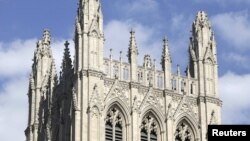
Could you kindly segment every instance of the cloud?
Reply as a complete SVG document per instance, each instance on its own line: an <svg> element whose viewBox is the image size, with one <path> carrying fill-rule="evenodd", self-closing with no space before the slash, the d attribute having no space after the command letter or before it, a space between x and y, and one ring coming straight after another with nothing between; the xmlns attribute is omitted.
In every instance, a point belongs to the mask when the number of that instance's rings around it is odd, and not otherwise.
<svg viewBox="0 0 250 141"><path fill-rule="evenodd" d="M14 41L7 43L0 42L0 78L14 77L17 76L24 75L30 72L31 71L32 61L34 55L34 51L36 46L37 39L33 38L35 39L30 39L24 40L18 39ZM52 51L57 65L57 69L58 71L60 67L60 63L62 59L64 46L64 41L66 40L61 39L57 39L53 41L52 42ZM74 54L73 49L73 41L69 40L70 44L71 54Z"/></svg>
<svg viewBox="0 0 250 141"><path fill-rule="evenodd" d="M219 14L212 17L212 22L214 27L218 30L217 34L226 41L229 45L232 44L235 49L250 49L250 22L249 15L247 11L244 11L240 12L234 12Z"/></svg>
<svg viewBox="0 0 250 141"><path fill-rule="evenodd" d="M142 58L143 58L145 54L150 54L152 59L157 59L158 63L160 60L159 56L161 55L162 51L162 41L160 40L155 39L154 34L154 29L133 21L131 20L123 21L113 20L108 23L105 27L105 56L108 57L109 55L109 49L112 48L113 50L113 57L117 60L119 57L119 52L122 51L123 53L123 58L126 62L127 61L127 57L126 56L128 51L130 34L131 28L135 29L136 39L137 45L139 53L139 59L140 65L142 62ZM156 50L153 53L152 50Z"/></svg>
<svg viewBox="0 0 250 141"><path fill-rule="evenodd" d="M0 135L1 133L0 140L4 141L25 140L25 136L24 131L26 127L27 123L28 111L28 98L27 94L28 82L28 78L24 76L22 76L10 80L4 83L4 86L2 90L0 90L0 126Z"/></svg>
<svg viewBox="0 0 250 141"><path fill-rule="evenodd" d="M222 111L222 122L226 124L248 124L250 123L249 118L250 115L248 111L250 110L250 105L249 101L250 97L250 86L249 88L250 80L250 74L240 75L236 74L232 72L227 72L226 74L219 78L219 90L221 98L223 102Z"/></svg>
<svg viewBox="0 0 250 141"><path fill-rule="evenodd" d="M16 40L10 43L0 43L0 78L2 77L6 77L15 76L21 74L23 74L22 75L26 73L30 70L33 54L36 44L37 39L29 39L24 41L20 40Z"/></svg>
<svg viewBox="0 0 250 141"><path fill-rule="evenodd" d="M250 58L247 56L239 53L233 52L228 52L230 53L226 53L222 54L222 57L224 61L230 63L230 64L232 63L236 65L241 68L250 69L249 62L250 62Z"/></svg>

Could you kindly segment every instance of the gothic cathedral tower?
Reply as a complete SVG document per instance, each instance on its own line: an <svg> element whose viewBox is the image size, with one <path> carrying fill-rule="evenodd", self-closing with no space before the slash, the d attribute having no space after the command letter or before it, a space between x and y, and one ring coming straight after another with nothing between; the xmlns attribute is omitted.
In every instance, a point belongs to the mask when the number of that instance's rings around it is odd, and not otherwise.
<svg viewBox="0 0 250 141"><path fill-rule="evenodd" d="M152 60L150 55L146 53L142 66L138 62L139 48L136 43L136 37L135 30L131 30L130 35L130 40L128 48L128 61L122 61L122 51L118 60L114 59L111 53L109 58L104 58L104 45L103 18L101 4L100 0L79 0L76 20L75 25L75 35L74 39L75 51L74 61L71 60L69 49L69 44L66 40L63 59L58 79L55 65L51 50L51 39L50 32L45 29L42 40L38 41L36 50L34 56L28 95L29 99L29 116L27 129L25 131L26 137L26 141L175 141L207 141L207 128L209 124L221 124L221 101L218 94L218 68L215 37L206 13L202 11L198 12L197 16L192 25L192 33L189 46L189 63L187 66L186 75L182 75L179 65L177 68L177 73L172 73L172 61L167 36L163 40L161 62L161 70L157 69L155 61Z"/></svg>
<svg viewBox="0 0 250 141"><path fill-rule="evenodd" d="M206 137L207 131L207 124L221 123L220 118L216 119L216 117L221 117L220 113L221 113L219 105L213 103L211 99L215 99L219 98L218 91L218 69L216 49L216 44L214 34L210 23L207 15L204 11L200 11L197 15L195 20L192 26L192 36L190 39L189 51L190 57L190 61L189 72L192 77L198 80L199 107L202 137L203 141Z"/></svg>
<svg viewBox="0 0 250 141"><path fill-rule="evenodd" d="M102 92L104 87L104 82L102 77L103 73L103 48L104 44L103 25L103 17L101 8L101 4L99 0L80 0L79 3L78 14L76 19L75 42L75 50L76 48L75 57L75 69L76 77L74 86L75 90L74 93L75 97L74 105L75 109L74 111L73 136L73 140L78 141L90 141L88 140L98 141L105 137L102 135L100 129L105 127L101 127L100 125L104 125L103 120L100 120L100 116L99 116L101 105L94 105L101 101L91 101L94 97L98 97L99 100L103 99L103 95L98 92Z"/></svg>

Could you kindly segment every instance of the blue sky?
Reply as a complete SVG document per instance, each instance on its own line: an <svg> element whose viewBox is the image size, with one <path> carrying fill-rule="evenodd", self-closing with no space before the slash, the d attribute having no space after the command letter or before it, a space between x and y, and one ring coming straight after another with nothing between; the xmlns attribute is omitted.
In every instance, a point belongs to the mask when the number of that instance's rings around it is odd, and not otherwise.
<svg viewBox="0 0 250 141"><path fill-rule="evenodd" d="M159 62L162 49L162 40L164 36L168 36L173 63L173 73L175 70L175 65L180 64L183 73L188 61L187 50L192 22L199 10L203 10L207 12L216 36L219 66L219 89L221 98L223 101L223 123L246 123L250 124L250 101L250 54L250 0L146 0L103 0L102 4L104 16L105 44L105 56L108 56L108 51L111 47L117 55L121 49L124 53L124 60L127 52L129 36L129 30L133 27L136 31L136 38L140 55L139 62L141 62L143 56L148 53L157 60L158 66L160 68ZM0 0L0 105L0 127L1 141L24 140L24 136L23 131L26 127L27 117L27 102L28 76L31 70L32 59L34 50L36 45L35 43L41 36L44 28L50 29L53 39L52 47L58 70L61 62L64 41L69 39L72 55L73 53L73 45L72 41L74 30L74 24L77 6L77 0L72 1L68 0L44 0L40 1L28 0L23 1L17 0ZM13 131L16 136L12 136L4 131ZM12 123L7 122L11 119ZM115 54L115 58L119 57Z"/></svg>

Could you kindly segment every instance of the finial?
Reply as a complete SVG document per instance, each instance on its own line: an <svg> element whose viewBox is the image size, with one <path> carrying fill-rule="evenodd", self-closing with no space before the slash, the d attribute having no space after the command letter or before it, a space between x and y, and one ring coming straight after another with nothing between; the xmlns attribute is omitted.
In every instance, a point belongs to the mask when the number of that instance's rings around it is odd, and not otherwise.
<svg viewBox="0 0 250 141"><path fill-rule="evenodd" d="M64 44L67 49L70 43L66 40Z"/></svg>
<svg viewBox="0 0 250 141"><path fill-rule="evenodd" d="M185 72L187 77L190 78L190 76L189 65L188 65Z"/></svg>
<svg viewBox="0 0 250 141"><path fill-rule="evenodd" d="M177 75L180 76L180 66L181 65L177 64Z"/></svg>
<svg viewBox="0 0 250 141"><path fill-rule="evenodd" d="M49 45L51 41L51 37L50 33L48 29L45 29L43 33L43 39L42 40L43 44Z"/></svg>
<svg viewBox="0 0 250 141"><path fill-rule="evenodd" d="M120 61L122 61L122 51L120 51Z"/></svg>
<svg viewBox="0 0 250 141"><path fill-rule="evenodd" d="M153 59L154 63L154 68L156 71L156 59Z"/></svg>
<svg viewBox="0 0 250 141"><path fill-rule="evenodd" d="M110 59L112 59L112 48L110 48Z"/></svg>
<svg viewBox="0 0 250 141"><path fill-rule="evenodd" d="M166 35L163 40L164 42L164 46L168 45L168 39Z"/></svg>

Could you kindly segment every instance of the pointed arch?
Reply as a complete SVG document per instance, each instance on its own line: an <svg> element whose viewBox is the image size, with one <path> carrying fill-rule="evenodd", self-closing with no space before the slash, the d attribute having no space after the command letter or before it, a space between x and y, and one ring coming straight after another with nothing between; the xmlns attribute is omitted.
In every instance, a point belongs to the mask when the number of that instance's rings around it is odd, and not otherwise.
<svg viewBox="0 0 250 141"><path fill-rule="evenodd" d="M128 115L129 113L127 108L126 110L124 103L118 98L119 99L114 98L108 104L108 105L105 110L105 139L106 141L115 140L123 141L127 140L128 136L128 131L129 119Z"/></svg>
<svg viewBox="0 0 250 141"><path fill-rule="evenodd" d="M130 112L129 108L120 98L116 97L108 101L107 102L105 108L104 113L107 113L109 109L113 107L114 106L115 106L119 107L122 112L124 115L125 119L128 124L130 123L129 116Z"/></svg>
<svg viewBox="0 0 250 141"><path fill-rule="evenodd" d="M158 121L160 125L161 129L165 129L164 126L163 122L164 124L164 117L160 110L156 108L156 107L152 105L149 105L146 107L141 111L140 112L142 116L141 115L142 119L147 113L151 113L155 116Z"/></svg>
<svg viewBox="0 0 250 141"><path fill-rule="evenodd" d="M178 138L181 138L180 135L180 134L184 135L182 137L185 138L183 137L187 138L187 141L194 141L199 140L200 136L199 138L199 125L195 119L190 116L190 115L186 113L183 113L179 115L174 121L174 136L177 141L178 141ZM187 133L185 134L185 136L183 132Z"/></svg>
<svg viewBox="0 0 250 141"><path fill-rule="evenodd" d="M152 141L163 141L163 137L162 133L164 133L164 128L165 130L164 123L164 119L162 115L158 109L153 106L147 106L142 112L140 129L141 133L140 138L141 136L141 141L146 141L150 139Z"/></svg>

